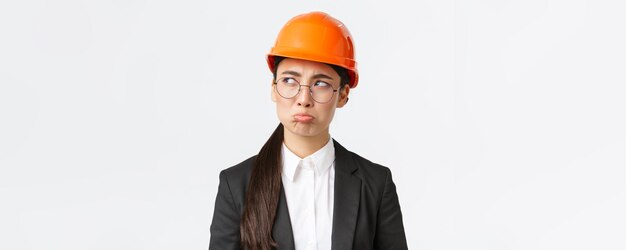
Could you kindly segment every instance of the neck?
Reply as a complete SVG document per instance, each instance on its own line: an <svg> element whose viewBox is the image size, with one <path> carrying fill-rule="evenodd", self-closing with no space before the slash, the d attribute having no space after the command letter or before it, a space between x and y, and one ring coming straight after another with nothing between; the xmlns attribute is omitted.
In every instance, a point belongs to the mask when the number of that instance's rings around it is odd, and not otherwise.
<svg viewBox="0 0 626 250"><path fill-rule="evenodd" d="M300 158L304 158L314 153L323 147L329 141L330 137L328 130L318 135L312 136L304 136L293 134L288 130L286 128L284 131L284 142L288 149L290 150Z"/></svg>

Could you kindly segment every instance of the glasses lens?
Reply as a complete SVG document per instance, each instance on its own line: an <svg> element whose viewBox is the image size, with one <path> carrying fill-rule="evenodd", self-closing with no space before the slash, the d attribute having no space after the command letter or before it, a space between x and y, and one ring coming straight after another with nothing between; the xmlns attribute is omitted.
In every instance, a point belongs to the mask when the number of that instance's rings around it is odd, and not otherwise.
<svg viewBox="0 0 626 250"><path fill-rule="evenodd" d="M295 79L288 77L283 77L285 78L280 78L277 82L277 90L280 95L285 98L291 98L297 95L299 90L299 81L298 83Z"/></svg>
<svg viewBox="0 0 626 250"><path fill-rule="evenodd" d="M311 88L312 94L312 96L314 100L320 103L325 103L331 100L333 96L334 92L333 88L328 84L321 84L317 83Z"/></svg>

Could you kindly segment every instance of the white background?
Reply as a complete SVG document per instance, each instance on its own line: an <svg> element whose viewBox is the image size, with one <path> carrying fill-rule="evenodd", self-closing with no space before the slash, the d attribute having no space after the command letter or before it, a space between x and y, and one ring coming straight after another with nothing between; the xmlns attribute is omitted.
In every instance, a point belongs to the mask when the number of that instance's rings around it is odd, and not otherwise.
<svg viewBox="0 0 626 250"><path fill-rule="evenodd" d="M380 1L329 2L274 1L7 1L0 2L0 249L207 249L219 171L256 154L278 123L270 94L271 75L264 60L281 26L294 15L314 10L323 10L343 21L354 35L361 79L347 106L337 112L331 127L331 135L350 150L391 168L400 199L410 249L533 249L626 249L626 86L626 29L625 4L621 1L578 0L458 1L443 0L394 2Z"/></svg>

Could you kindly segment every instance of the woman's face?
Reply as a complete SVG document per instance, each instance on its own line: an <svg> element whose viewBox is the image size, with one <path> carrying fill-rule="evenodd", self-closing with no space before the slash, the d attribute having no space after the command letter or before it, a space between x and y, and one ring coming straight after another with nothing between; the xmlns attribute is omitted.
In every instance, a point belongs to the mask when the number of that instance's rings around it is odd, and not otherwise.
<svg viewBox="0 0 626 250"><path fill-rule="evenodd" d="M282 80L294 83L296 80L301 85L308 85L306 86L301 86L300 92L293 98L287 99L277 93L277 85L272 84L272 91L271 98L276 104L278 118L283 125L287 132L301 136L317 136L327 134L336 109L344 106L349 92L349 87L347 86L340 90L340 78L336 71L331 67L323 63L297 59L286 58L279 62L276 74L276 80ZM316 85L321 86L328 84L338 91L332 94L332 99L325 103L318 103L311 97L308 86Z"/></svg>

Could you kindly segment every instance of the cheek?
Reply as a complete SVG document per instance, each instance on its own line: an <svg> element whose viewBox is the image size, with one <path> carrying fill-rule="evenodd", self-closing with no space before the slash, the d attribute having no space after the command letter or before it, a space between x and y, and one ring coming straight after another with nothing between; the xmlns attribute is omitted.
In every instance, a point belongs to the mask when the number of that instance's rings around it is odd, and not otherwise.
<svg viewBox="0 0 626 250"><path fill-rule="evenodd" d="M289 116L290 106L289 104L281 100L278 100L276 103L276 111L279 117L280 118Z"/></svg>
<svg viewBox="0 0 626 250"><path fill-rule="evenodd" d="M325 123L330 123L332 120L334 116L335 107L331 104L327 104L323 106L322 106L318 112L318 115L322 118Z"/></svg>

